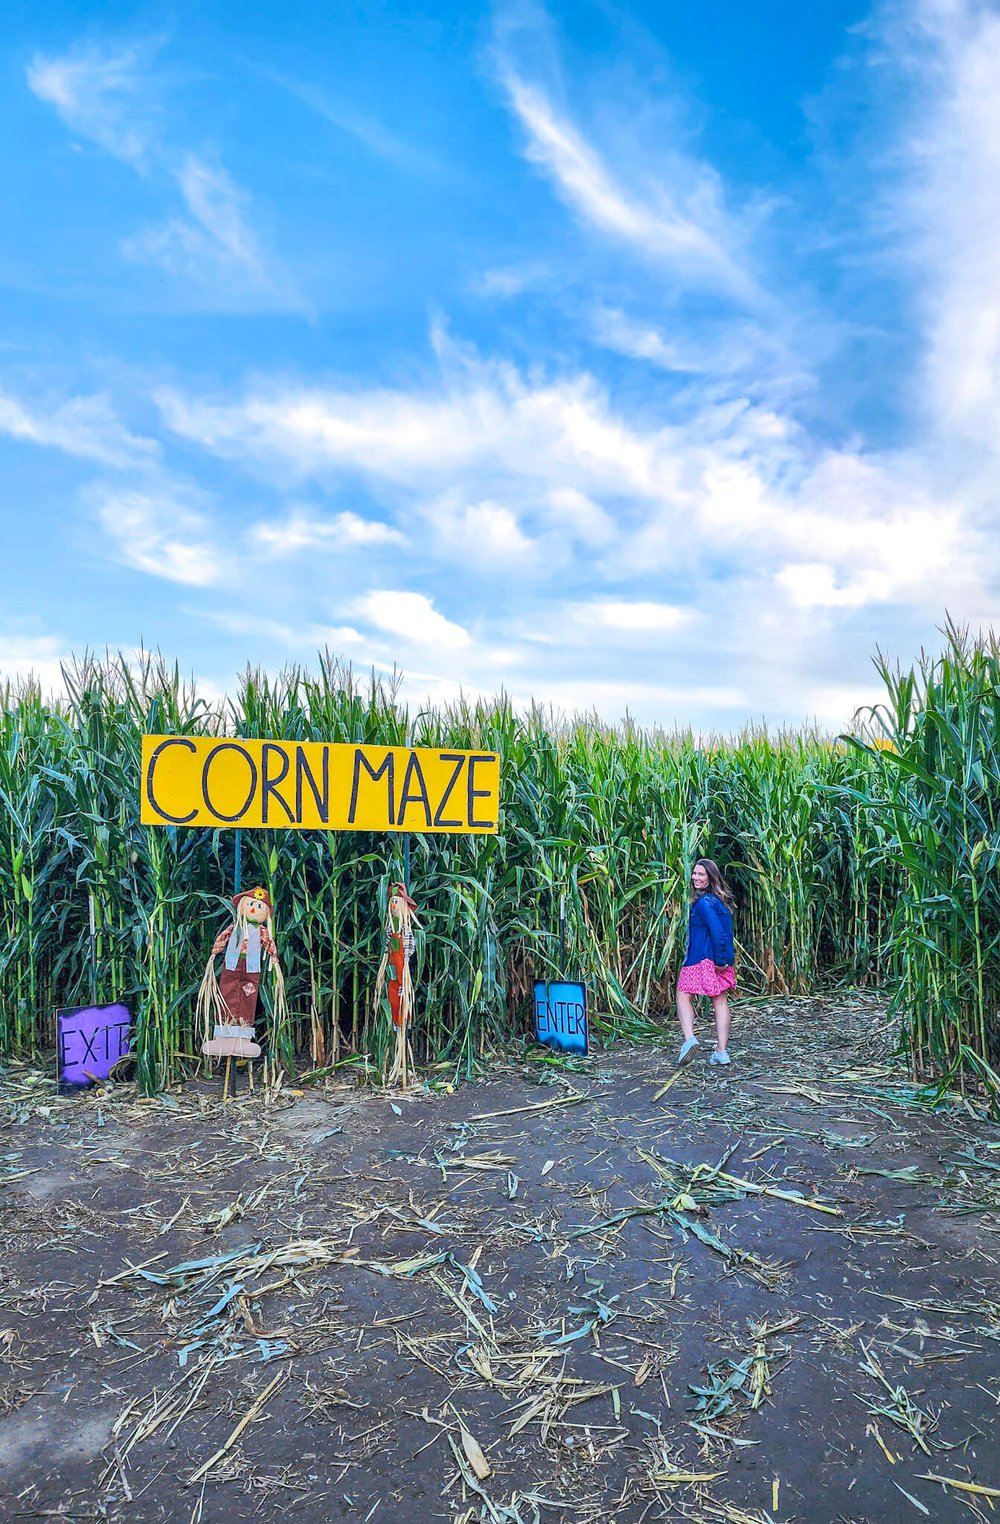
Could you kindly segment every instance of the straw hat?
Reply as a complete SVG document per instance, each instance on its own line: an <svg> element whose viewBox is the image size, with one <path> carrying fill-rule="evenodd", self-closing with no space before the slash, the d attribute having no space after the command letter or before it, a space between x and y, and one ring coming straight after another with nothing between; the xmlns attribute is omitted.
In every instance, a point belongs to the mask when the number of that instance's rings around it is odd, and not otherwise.
<svg viewBox="0 0 1000 1524"><path fill-rule="evenodd" d="M416 901L410 895L402 883L394 883L389 886L389 898L397 897L403 899L411 911L415 911L417 907Z"/></svg>

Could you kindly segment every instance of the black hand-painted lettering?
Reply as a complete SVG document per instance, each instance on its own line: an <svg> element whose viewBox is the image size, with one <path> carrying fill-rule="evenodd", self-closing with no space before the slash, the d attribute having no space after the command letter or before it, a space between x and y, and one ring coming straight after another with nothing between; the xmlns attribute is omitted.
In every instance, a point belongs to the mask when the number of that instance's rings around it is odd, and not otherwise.
<svg viewBox="0 0 1000 1524"><path fill-rule="evenodd" d="M449 801L456 784L465 760L464 754L450 754L441 752L440 756L442 761L455 763L454 769L434 816L433 826L440 828L451 827L461 827L461 820L455 819L443 819L443 812Z"/></svg>
<svg viewBox="0 0 1000 1524"><path fill-rule="evenodd" d="M194 742L186 738L170 738L157 745L150 757L145 779L147 800L152 808L165 820L177 825L189 824L195 817L197 810L193 809L185 816L170 815L157 801L154 793L154 772L156 764L161 754L171 746L180 746L192 752L197 750Z"/></svg>
<svg viewBox="0 0 1000 1524"><path fill-rule="evenodd" d="M101 1029L97 1029L88 1036L82 1029L78 1029L78 1035L84 1044L85 1052L78 1061L82 1066L88 1059L92 1059L95 1063L99 1062L98 1056L94 1049L94 1045L99 1038Z"/></svg>
<svg viewBox="0 0 1000 1524"><path fill-rule="evenodd" d="M257 787L258 773L256 763L248 751L238 743L233 741L226 741L214 746L207 756L203 766L201 784L202 796L206 809L219 820L231 823L239 821L245 814L254 796ZM249 768L250 784L246 798L238 810L232 815L225 814L212 803L209 793L209 776L212 765L217 756L227 750L237 751L244 759Z"/></svg>
<svg viewBox="0 0 1000 1524"><path fill-rule="evenodd" d="M329 804L330 784L329 761L330 756L329 747L324 744L322 752L322 792L309 766L302 746L296 748L296 776L295 813L297 821L301 824L303 816L303 780L307 781L312 793L321 822L325 825L329 823Z"/></svg>
<svg viewBox="0 0 1000 1524"><path fill-rule="evenodd" d="M405 823L405 815L408 804L413 800L422 804L425 814L426 826L429 830L432 825L431 809L426 784L417 754L411 750L408 760L399 804L398 823L402 827ZM415 777L419 787L411 792L411 780Z"/></svg>
<svg viewBox="0 0 1000 1524"><path fill-rule="evenodd" d="M262 753L261 780L262 784L262 822L265 826L269 824L269 803L271 795L275 797L284 811L288 821L294 825L296 817L288 803L278 790L278 786L287 776L290 766L287 750L271 742L264 742ZM281 769L275 777L270 774L269 761L273 754L279 757L281 762Z"/></svg>
<svg viewBox="0 0 1000 1524"><path fill-rule="evenodd" d="M395 825L396 821L394 802L394 755L390 750L377 770L372 768L361 748L357 748L355 752L351 798L347 824L353 825L355 821L359 792L360 770L364 768L372 782L377 782L385 774L387 778L388 820L390 825Z"/></svg>
<svg viewBox="0 0 1000 1524"><path fill-rule="evenodd" d="M490 754L470 756L468 760L468 809L467 826L471 829L491 829L495 824L495 820L475 820L475 800L480 797L491 797L491 790L475 789L475 768L477 763L495 762L495 758Z"/></svg>

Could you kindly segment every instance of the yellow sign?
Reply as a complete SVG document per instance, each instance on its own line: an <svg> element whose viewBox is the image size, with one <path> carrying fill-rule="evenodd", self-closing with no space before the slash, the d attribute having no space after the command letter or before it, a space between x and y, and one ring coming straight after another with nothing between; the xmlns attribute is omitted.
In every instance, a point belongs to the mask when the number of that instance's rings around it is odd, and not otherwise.
<svg viewBox="0 0 1000 1524"><path fill-rule="evenodd" d="M141 823L155 825L487 834L499 831L499 757L496 753L326 743L148 735L142 738Z"/></svg>

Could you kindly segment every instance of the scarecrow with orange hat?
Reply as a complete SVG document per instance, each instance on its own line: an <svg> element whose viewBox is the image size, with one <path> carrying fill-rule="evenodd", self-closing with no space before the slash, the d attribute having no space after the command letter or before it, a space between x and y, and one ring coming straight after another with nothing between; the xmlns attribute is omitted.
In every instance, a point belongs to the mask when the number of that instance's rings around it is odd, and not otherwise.
<svg viewBox="0 0 1000 1524"><path fill-rule="evenodd" d="M387 942L378 972L375 995L375 1011L379 1009L383 993L387 993L391 1016L397 1039L393 1064L387 1078L389 1085L399 1081L405 1089L408 1082L408 1026L413 1017L414 995L409 963L415 945L413 927L419 924L415 915L417 906L403 883L396 882L389 886L385 927Z"/></svg>
<svg viewBox="0 0 1000 1524"><path fill-rule="evenodd" d="M274 938L273 912L270 894L261 886L232 896L235 915L234 923L215 939L199 990L198 1012L203 1024L202 1052L210 1057L224 1057L228 1060L258 1058L262 1051L256 1040L255 1025L263 956L268 960L274 975L274 1017L277 1025L287 1013L283 975ZM215 973L215 958L224 952L224 966L218 980ZM208 1027L214 1023L211 1037Z"/></svg>

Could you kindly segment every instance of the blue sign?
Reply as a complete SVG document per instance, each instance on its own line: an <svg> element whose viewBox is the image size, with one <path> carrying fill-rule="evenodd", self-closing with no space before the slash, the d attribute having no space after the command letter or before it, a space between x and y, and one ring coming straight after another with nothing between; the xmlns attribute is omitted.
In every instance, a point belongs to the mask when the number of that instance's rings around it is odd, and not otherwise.
<svg viewBox="0 0 1000 1524"><path fill-rule="evenodd" d="M585 984L575 982L547 982L539 981L534 983L534 1010L535 1034L538 1042L560 1052L588 1054L587 996Z"/></svg>

